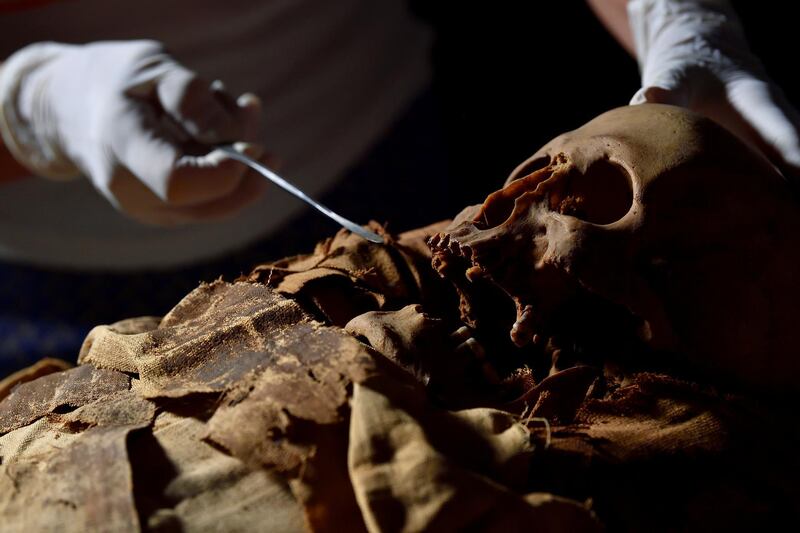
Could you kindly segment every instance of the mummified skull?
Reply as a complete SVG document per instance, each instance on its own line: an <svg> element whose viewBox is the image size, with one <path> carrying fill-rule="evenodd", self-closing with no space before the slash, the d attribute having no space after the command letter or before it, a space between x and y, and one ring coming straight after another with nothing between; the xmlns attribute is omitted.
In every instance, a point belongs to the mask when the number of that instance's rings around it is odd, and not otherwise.
<svg viewBox="0 0 800 533"><path fill-rule="evenodd" d="M431 240L435 268L455 284L462 296L462 320L476 329L511 325L510 337L517 346L540 343L556 331L576 333L587 327L603 330L634 325L631 330L656 352L683 356L695 367L754 386L797 387L800 297L800 207L785 180L763 158L706 118L672 106L642 105L615 109L550 142L514 171L503 189L491 194L483 205L465 209L448 229ZM516 307L516 319L503 315L501 301L510 295ZM495 296L480 296L488 286L495 287ZM601 299L608 307L586 303Z"/></svg>

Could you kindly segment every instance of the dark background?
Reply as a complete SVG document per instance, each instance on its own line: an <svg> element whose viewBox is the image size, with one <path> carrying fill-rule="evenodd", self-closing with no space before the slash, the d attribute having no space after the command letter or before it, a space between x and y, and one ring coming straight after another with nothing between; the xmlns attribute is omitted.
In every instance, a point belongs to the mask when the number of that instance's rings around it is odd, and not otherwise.
<svg viewBox="0 0 800 533"><path fill-rule="evenodd" d="M441 108L452 172L466 178L464 191L454 191L454 201L461 206L478 201L502 182L514 167L555 136L577 127L604 111L626 104L639 86L637 64L606 31L582 0L563 1L421 2L414 4L415 10L435 26L437 37L433 58L435 71L434 90Z"/></svg>

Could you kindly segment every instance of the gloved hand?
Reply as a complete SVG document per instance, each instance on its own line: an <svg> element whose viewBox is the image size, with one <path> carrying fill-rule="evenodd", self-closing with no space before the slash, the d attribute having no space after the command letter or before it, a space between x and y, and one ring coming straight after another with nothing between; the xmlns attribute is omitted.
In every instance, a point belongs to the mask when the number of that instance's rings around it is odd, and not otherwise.
<svg viewBox="0 0 800 533"><path fill-rule="evenodd" d="M633 97L631 105L646 102L671 104L688 108L709 117L761 151L789 176L800 177L800 115L788 102L780 89L768 78L760 61L749 51L738 17L726 0L631 0L628 4L628 14L642 76L642 87Z"/></svg>
<svg viewBox="0 0 800 533"><path fill-rule="evenodd" d="M232 99L220 82L208 83L170 57L157 41L122 41L72 45L41 43L29 46L12 55L0 68L0 126L6 146L18 160L36 174L58 180L85 175L112 204L135 219L148 223L171 225L227 215L254 200L265 188L264 180L248 172L245 166L210 146L219 143L236 143L236 148L256 157L261 154L258 145L246 143L254 138L260 118L260 101L252 93Z"/></svg>

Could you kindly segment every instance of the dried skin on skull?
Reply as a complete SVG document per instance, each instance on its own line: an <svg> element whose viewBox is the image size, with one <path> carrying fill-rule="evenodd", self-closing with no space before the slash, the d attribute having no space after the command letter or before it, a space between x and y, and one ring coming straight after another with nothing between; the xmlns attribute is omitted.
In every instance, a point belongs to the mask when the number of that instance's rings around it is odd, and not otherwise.
<svg viewBox="0 0 800 533"><path fill-rule="evenodd" d="M453 282L461 296L461 312L464 322L478 331L480 338L503 356L494 361L505 375L526 364L539 368L541 379L550 368L549 360L559 359L564 367L574 364L587 338L615 349L621 348L616 332L606 327L608 321L631 328L635 325L627 313L590 293L565 269L563 260L558 258L559 249L550 247L549 235L556 234L564 241L576 237L574 229L563 225L561 215L583 213L595 220L617 219L625 214L631 206L632 193L629 178L614 165L604 160L591 166L591 173L577 172L562 153L551 162L547 157L545 165L491 195L483 205L469 208L460 214L449 229L431 239L434 266L442 276ZM546 220L551 213L556 220Z"/></svg>
<svg viewBox="0 0 800 533"><path fill-rule="evenodd" d="M483 206L468 208L443 232L431 240L434 267L457 287L462 296L462 316L467 324L484 330L505 327L517 347L547 338L588 336L590 341L608 345L635 335L657 351L686 355L692 367L754 386L792 387L798 381L794 361L798 350L792 318L800 315L800 285L794 279L800 265L800 210L785 181L766 161L712 122L671 106L647 105L616 109L552 141L514 171L505 187L489 196ZM499 304L486 309L486 286L493 286L495 300L510 297L515 307L515 319L498 318Z"/></svg>

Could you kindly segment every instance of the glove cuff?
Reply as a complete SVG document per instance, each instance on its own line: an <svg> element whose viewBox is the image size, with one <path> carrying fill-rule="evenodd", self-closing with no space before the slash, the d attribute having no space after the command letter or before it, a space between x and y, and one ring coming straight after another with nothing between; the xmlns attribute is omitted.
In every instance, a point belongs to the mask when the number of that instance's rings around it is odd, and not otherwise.
<svg viewBox="0 0 800 533"><path fill-rule="evenodd" d="M56 119L48 109L44 88L40 80L35 80L35 74L46 66L59 55L64 46L56 43L37 43L16 51L0 68L0 134L5 145L16 160L38 176L59 180L71 179L80 176L80 171L52 139L58 138L55 133ZM21 105L23 92L30 105L26 105L24 111Z"/></svg>

